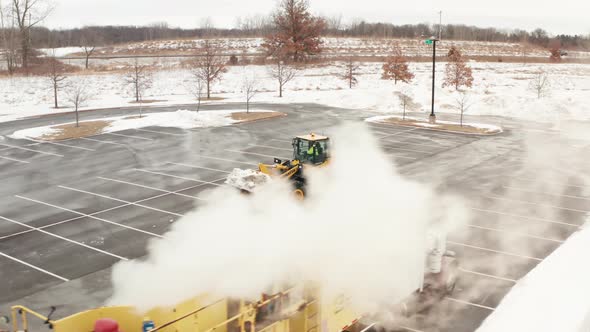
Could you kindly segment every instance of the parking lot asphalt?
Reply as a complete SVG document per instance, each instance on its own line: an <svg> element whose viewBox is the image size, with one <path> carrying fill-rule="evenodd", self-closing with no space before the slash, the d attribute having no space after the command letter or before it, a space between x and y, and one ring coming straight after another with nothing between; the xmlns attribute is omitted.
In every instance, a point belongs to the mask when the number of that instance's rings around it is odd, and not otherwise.
<svg viewBox="0 0 590 332"><path fill-rule="evenodd" d="M344 121L361 121L371 113L336 109L314 104L262 105L258 107L286 112L288 117L224 127L186 130L162 127L151 127L58 142L39 142L7 138L16 129L69 121L70 115L56 115L0 124L0 312L6 312L10 304L21 303L42 311L56 304L59 317L100 304L110 295L109 269L115 262L144 257L149 239L162 237L174 222L200 204L202 191L222 186L226 176L234 167L253 168L261 161L271 162L273 157L287 158L291 156L290 138L309 132L328 133ZM552 252L585 222L590 206L590 195L584 170L589 165L581 157L590 150L588 143L542 126L531 128L516 121L501 119L506 132L495 136L477 136L382 124L368 124L383 149L404 176L437 186L439 192L455 195L464 199L470 212L470 222L449 234L448 246L461 259L461 275L455 293L404 327L409 331L474 331L495 308L514 284ZM125 114L127 109L85 112L86 119ZM234 105L218 105L209 109L228 109ZM152 109L156 111L172 111L179 107Z"/></svg>

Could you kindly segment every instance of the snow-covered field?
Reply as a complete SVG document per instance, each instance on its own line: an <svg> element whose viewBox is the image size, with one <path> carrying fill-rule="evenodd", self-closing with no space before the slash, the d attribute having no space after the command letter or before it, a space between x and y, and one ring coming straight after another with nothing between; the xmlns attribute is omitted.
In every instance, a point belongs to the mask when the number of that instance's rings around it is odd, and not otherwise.
<svg viewBox="0 0 590 332"><path fill-rule="evenodd" d="M251 102L294 103L318 103L340 108L367 110L382 114L399 114L401 110L398 94L403 92L413 97L413 111L426 111L430 108L431 92L431 65L427 63L413 63L409 66L417 76L412 83L407 84L381 80L381 63L363 63L359 71L359 85L350 90L346 82L340 78L344 70L343 62L327 66L309 66L299 71L297 77L286 85L283 98L278 98L277 84L270 74L267 66L230 67L220 82L214 84L212 90L213 96L225 98L221 102L232 102L243 103L245 98L242 92L243 78L247 74L256 76L258 93ZM590 92L590 65L572 64L523 65L517 64L471 62L475 80L472 88L467 90L470 108L465 114L465 121L470 122L470 115L494 115L528 119L559 124L560 120L573 118L583 120L590 120L590 108L587 103ZM0 79L0 121L8 121L23 117L72 110L68 108L56 110L52 108L52 93L49 80L44 77L13 77ZM80 75L69 77L66 81L68 85L85 84L92 97L85 108L100 108L132 106L131 87L125 84L122 74L106 73L104 74ZM157 100L145 107L196 102L190 92L192 77L188 70L171 69L154 72L154 85L146 93L144 99ZM437 65L436 111L459 114L454 106L459 94L452 89L441 87L444 73L444 62ZM539 99L529 86L532 78L539 69L548 72L551 88L548 95ZM59 94L62 105L66 105L67 86Z"/></svg>
<svg viewBox="0 0 590 332"><path fill-rule="evenodd" d="M36 49L44 55L49 56L61 57L76 53L80 53L84 52L84 48L80 47L63 47L59 48L54 48Z"/></svg>
<svg viewBox="0 0 590 332"><path fill-rule="evenodd" d="M574 332L585 332L590 331L590 289L590 264L590 226L588 222L583 229L573 235L548 257L516 284L496 309L484 322L477 332L519 332L524 331L547 332L561 331Z"/></svg>
<svg viewBox="0 0 590 332"><path fill-rule="evenodd" d="M430 56L431 48L424 43L424 38L410 39L331 37L330 37L323 37L323 55L338 55L349 54L361 56L387 56L394 44L399 44L408 56ZM105 47L97 49L97 55L148 54L162 53L167 54L178 54L193 53L203 46L204 40L200 39L178 39L176 40L167 40L149 41ZM451 45L455 45L462 49L467 56L520 56L523 51L522 45L514 43L471 41L443 41L436 44L443 55ZM209 40L218 46L223 53L239 55L244 54L263 53L264 49L260 45L264 42L263 38L214 38ZM525 56L532 57L549 57L549 52L544 49L529 46ZM585 58L590 58L590 52L571 52L570 57ZM77 53L79 54L83 51L74 49L70 53L59 52L64 55Z"/></svg>

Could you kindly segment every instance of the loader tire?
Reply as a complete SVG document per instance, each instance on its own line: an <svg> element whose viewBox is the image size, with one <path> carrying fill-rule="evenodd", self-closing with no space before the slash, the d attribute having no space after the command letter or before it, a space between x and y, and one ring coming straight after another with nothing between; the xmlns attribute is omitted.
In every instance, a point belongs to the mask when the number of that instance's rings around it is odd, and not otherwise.
<svg viewBox="0 0 590 332"><path fill-rule="evenodd" d="M293 192L294 195L296 199L301 200L303 200L305 196L304 191L301 189L295 189Z"/></svg>

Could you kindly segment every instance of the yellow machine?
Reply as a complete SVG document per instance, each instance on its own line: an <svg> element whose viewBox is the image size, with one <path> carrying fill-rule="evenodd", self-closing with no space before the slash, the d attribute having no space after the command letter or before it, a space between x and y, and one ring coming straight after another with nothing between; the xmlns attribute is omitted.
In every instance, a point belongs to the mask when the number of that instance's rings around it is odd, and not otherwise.
<svg viewBox="0 0 590 332"><path fill-rule="evenodd" d="M312 133L308 135L297 136L292 140L293 152L293 159L284 161L275 157L274 164L270 165L261 163L258 171L271 177L280 177L292 181L294 188L294 194L299 198L303 198L305 195L306 180L304 176L304 169L309 166L320 167L327 165L329 162L330 155L329 151L330 147L330 142L329 137Z"/></svg>
<svg viewBox="0 0 590 332"><path fill-rule="evenodd" d="M295 297L292 293L295 288L288 289L253 303L242 300L195 298L184 302L172 308L159 308L151 310L143 316L130 307L103 307L78 313L61 319L53 320L22 306L13 306L12 311L12 332L23 331L31 331L31 318L35 318L57 332L123 332L142 331L145 321L149 319L155 325L148 331L177 332L306 332L334 332L349 331L358 321L359 315L351 309L342 298L322 298L315 287L305 287L301 297ZM113 329L99 331L95 328L97 321L106 319L114 321L119 325Z"/></svg>

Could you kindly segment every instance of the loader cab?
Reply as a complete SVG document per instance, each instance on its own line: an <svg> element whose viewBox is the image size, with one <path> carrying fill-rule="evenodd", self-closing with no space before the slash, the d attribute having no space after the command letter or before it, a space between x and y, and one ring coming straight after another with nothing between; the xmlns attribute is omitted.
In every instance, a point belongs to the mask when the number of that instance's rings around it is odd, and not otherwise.
<svg viewBox="0 0 590 332"><path fill-rule="evenodd" d="M293 159L298 160L303 163L318 165L327 161L329 157L329 137L318 135L312 133L312 134L294 137L292 142L294 154Z"/></svg>

